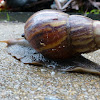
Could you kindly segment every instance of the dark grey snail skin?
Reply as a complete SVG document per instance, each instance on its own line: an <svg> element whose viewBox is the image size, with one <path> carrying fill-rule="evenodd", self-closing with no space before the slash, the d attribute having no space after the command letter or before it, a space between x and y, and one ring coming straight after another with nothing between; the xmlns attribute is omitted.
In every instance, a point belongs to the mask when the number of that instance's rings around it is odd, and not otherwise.
<svg viewBox="0 0 100 100"><path fill-rule="evenodd" d="M32 48L28 42L24 39L15 39L13 40L3 41L6 42L8 44L7 51L10 55L11 55L25 64L32 64L38 66L44 66L48 68L60 71L67 72L73 72L88 73L99 75L100 75L100 65L94 62L97 62L95 61L90 61L91 59L90 60L86 58L88 58L91 56L87 54L85 55L87 56L85 59L85 57L81 55L79 56L73 57L69 59L62 60L56 61L45 58L42 54L38 53L35 49ZM95 54L90 55L92 56L95 56ZM96 57L93 58L96 60L98 59L95 59Z"/></svg>

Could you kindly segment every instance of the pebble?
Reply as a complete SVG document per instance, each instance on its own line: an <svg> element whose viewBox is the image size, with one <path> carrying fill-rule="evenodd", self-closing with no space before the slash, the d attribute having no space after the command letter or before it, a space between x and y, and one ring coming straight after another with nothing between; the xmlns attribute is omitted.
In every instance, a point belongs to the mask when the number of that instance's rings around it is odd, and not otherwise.
<svg viewBox="0 0 100 100"><path fill-rule="evenodd" d="M53 96L46 96L44 100L62 100L64 99L60 99Z"/></svg>
<svg viewBox="0 0 100 100"><path fill-rule="evenodd" d="M53 70L51 73L51 76L54 76L55 74L55 72Z"/></svg>

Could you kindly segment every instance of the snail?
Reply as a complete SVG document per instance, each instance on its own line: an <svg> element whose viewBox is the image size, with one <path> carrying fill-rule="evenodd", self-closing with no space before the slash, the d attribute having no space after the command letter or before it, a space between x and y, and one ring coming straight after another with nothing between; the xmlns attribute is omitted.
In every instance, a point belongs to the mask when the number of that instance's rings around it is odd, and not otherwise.
<svg viewBox="0 0 100 100"><path fill-rule="evenodd" d="M32 15L27 21L24 28L24 34L22 35L28 42L33 48L33 51L37 50L37 54L36 52L33 53L33 57L34 59L35 55L38 55L39 59L37 61L37 57L30 63L35 64L36 64L48 66L59 66L55 68L59 69L60 68L65 71L82 71L100 74L100 65L99 65L88 60L81 56L79 56L83 53L88 53L99 49L100 47L100 21L93 20L89 18L79 15L71 15L55 10L41 10ZM18 39L18 40L3 41L1 42L5 42L10 45L23 40Z"/></svg>

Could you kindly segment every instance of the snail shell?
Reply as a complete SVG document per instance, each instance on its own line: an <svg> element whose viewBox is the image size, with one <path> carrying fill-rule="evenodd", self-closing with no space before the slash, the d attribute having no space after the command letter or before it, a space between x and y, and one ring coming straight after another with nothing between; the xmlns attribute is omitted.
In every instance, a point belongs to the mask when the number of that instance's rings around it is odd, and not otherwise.
<svg viewBox="0 0 100 100"><path fill-rule="evenodd" d="M69 15L65 13L59 11L53 10L43 10L34 14L30 17L26 23L24 30L26 41L27 39L34 49L35 49L46 57L50 58L51 59L65 59L76 55L80 55L82 53L87 53L99 49L100 45L100 38L99 40L100 34L99 30L100 26L100 22L99 21L95 21L89 18L79 15Z"/></svg>

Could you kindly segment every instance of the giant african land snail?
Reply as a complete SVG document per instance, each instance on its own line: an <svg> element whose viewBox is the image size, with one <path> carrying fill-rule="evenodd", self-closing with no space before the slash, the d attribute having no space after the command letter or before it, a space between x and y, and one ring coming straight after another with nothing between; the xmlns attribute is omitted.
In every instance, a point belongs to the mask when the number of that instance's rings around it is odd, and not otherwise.
<svg viewBox="0 0 100 100"><path fill-rule="evenodd" d="M24 36L26 40L28 40L31 45L35 50L44 55L44 57L49 58L52 60L60 61L63 60L73 57L73 56L78 57L80 54L85 53L86 53L97 50L100 48L100 21L93 20L89 18L79 15L69 15L65 13L59 11L53 10L43 10L36 13L28 19L28 20L25 25L24 30ZM37 60L38 55L35 60L33 59L33 61L37 61L35 63L33 62L30 63L39 65L38 64L47 66L52 65L60 67L61 67L62 70L64 65L65 71L84 71L100 74L100 65L95 64L83 58L77 58L69 60L67 60L64 62L59 64L58 62L54 64L54 62L52 63L48 61L47 60L47 59L42 60L42 56L41 58ZM11 41L4 41L9 44L13 44L21 40L13 40L15 41L9 40ZM35 56L36 54L37 53L33 54L33 58L34 58L34 54ZM42 61L42 63L38 63L41 62Z"/></svg>

